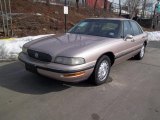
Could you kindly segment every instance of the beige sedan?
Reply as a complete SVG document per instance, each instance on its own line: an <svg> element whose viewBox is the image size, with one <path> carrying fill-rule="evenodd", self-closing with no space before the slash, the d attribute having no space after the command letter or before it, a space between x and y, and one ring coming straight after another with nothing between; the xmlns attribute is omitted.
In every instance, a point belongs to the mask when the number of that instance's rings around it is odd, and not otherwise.
<svg viewBox="0 0 160 120"><path fill-rule="evenodd" d="M19 60L23 62L25 65L26 70L36 73L58 80L72 82L76 82L89 79L95 84L98 85L105 83L107 81L110 71L111 66L133 57L139 60L143 58L145 53L145 49L147 44L147 34L143 32L143 31L139 24L133 20L116 18L93 18L87 19L81 21L72 28L65 34L46 37L41 38L27 43L23 46L23 51L19 55Z"/></svg>

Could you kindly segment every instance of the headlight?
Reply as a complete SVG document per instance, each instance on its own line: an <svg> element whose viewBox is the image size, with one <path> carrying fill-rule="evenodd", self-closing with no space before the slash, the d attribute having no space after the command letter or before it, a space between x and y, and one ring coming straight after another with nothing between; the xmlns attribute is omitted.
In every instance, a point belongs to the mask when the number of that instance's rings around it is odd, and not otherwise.
<svg viewBox="0 0 160 120"><path fill-rule="evenodd" d="M23 45L22 50L22 52L26 54L27 54L27 47L26 49Z"/></svg>
<svg viewBox="0 0 160 120"><path fill-rule="evenodd" d="M85 62L84 58L68 57L56 57L55 62L56 63L67 65L78 65L86 63Z"/></svg>

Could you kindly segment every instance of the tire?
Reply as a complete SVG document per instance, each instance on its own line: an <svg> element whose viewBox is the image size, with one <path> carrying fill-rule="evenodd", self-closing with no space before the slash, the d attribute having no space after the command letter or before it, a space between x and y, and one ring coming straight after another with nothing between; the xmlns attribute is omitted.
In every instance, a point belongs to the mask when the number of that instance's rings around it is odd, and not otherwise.
<svg viewBox="0 0 160 120"><path fill-rule="evenodd" d="M134 58L137 60L142 60L144 56L145 52L145 45L143 45L140 51Z"/></svg>
<svg viewBox="0 0 160 120"><path fill-rule="evenodd" d="M92 83L95 85L100 85L106 82L108 78L110 71L111 65L111 61L109 57L105 55L101 57L97 62L94 70L91 77Z"/></svg>

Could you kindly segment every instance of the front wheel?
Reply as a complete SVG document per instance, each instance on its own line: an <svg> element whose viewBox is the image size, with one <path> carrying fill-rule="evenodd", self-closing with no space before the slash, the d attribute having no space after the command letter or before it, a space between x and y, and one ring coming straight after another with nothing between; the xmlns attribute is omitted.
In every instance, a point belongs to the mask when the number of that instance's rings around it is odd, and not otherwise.
<svg viewBox="0 0 160 120"><path fill-rule="evenodd" d="M92 77L92 82L96 85L100 85L106 82L108 78L110 72L111 64L110 58L107 56L105 55L103 56L98 60L93 73L91 79Z"/></svg>
<svg viewBox="0 0 160 120"><path fill-rule="evenodd" d="M139 60L143 59L145 52L145 45L143 45L140 51L135 57L138 61Z"/></svg>

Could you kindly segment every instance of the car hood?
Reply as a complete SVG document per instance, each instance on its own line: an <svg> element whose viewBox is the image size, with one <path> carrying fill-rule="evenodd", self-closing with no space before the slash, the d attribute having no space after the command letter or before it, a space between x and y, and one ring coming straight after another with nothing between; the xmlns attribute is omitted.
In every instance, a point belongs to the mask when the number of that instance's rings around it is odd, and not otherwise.
<svg viewBox="0 0 160 120"><path fill-rule="evenodd" d="M42 52L50 54L52 56L63 55L63 56L67 55L68 57L72 56L71 57L74 55L70 55L68 54L76 51L80 51L78 50L80 49L91 46L98 45L96 44L101 43L105 40L109 42L110 41L114 39L109 38L94 36L87 35L73 34L67 33L63 35L58 35L41 38L30 42L24 45L29 49L31 49L33 50Z"/></svg>

